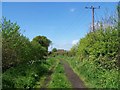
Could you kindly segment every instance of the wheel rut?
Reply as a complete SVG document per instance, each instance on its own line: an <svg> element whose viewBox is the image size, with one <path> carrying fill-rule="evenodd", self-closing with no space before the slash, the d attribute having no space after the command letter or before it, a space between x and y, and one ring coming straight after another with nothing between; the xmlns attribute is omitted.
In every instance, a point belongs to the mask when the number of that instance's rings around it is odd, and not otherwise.
<svg viewBox="0 0 120 90"><path fill-rule="evenodd" d="M75 72L74 74L74 72L70 66L69 66L68 62L64 60L60 60L60 61L63 65L64 67L65 73L68 79L71 83L73 88L86 88L86 87L83 82Z"/></svg>

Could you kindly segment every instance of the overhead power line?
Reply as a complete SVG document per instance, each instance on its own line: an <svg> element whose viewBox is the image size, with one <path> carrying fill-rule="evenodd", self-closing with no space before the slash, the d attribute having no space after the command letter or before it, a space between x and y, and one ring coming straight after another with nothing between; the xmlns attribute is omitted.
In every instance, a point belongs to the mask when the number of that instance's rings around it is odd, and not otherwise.
<svg viewBox="0 0 120 90"><path fill-rule="evenodd" d="M94 10L96 9L100 9L100 5L99 7L90 6L92 7L85 7L85 9L92 9L92 27L93 33L95 31L94 24Z"/></svg>

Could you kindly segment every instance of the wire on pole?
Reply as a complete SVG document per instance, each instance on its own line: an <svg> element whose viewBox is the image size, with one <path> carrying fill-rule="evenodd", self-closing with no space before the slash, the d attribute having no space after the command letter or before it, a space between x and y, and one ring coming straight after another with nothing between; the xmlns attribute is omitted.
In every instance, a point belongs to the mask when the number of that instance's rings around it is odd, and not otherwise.
<svg viewBox="0 0 120 90"><path fill-rule="evenodd" d="M85 7L85 9L92 9L92 27L93 33L95 31L94 24L94 10L96 9L100 9L100 6L96 7L92 6L88 7Z"/></svg>

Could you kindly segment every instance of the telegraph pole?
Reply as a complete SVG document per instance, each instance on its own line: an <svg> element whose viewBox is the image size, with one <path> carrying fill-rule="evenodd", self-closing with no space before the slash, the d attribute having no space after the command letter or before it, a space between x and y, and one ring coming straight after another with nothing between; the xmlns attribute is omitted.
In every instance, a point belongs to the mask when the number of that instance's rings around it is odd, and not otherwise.
<svg viewBox="0 0 120 90"><path fill-rule="evenodd" d="M94 24L94 10L96 9L100 9L100 5L99 7L90 6L92 7L84 7L87 9L92 9L92 27L93 33L95 31Z"/></svg>

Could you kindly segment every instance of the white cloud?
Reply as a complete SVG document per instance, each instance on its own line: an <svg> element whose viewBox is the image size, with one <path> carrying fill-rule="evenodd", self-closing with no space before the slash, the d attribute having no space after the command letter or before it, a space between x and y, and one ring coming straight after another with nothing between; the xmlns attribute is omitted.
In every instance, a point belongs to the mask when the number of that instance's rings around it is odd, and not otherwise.
<svg viewBox="0 0 120 90"><path fill-rule="evenodd" d="M70 11L71 12L75 12L76 9L75 8L71 8Z"/></svg>
<svg viewBox="0 0 120 90"><path fill-rule="evenodd" d="M80 41L78 40L73 40L72 43L72 45L74 45L78 43Z"/></svg>
<svg viewBox="0 0 120 90"><path fill-rule="evenodd" d="M60 49L71 50L69 49L73 46L72 45L71 43L63 43L57 44L59 43L55 44L55 42L50 48L49 46L49 51L51 51L54 47L58 49Z"/></svg>
<svg viewBox="0 0 120 90"><path fill-rule="evenodd" d="M80 40L73 40L72 42L68 42L64 43L66 42L62 43L54 43L49 47L49 51L50 51L54 48L61 49L70 50L71 49L73 45L77 44L79 41Z"/></svg>

